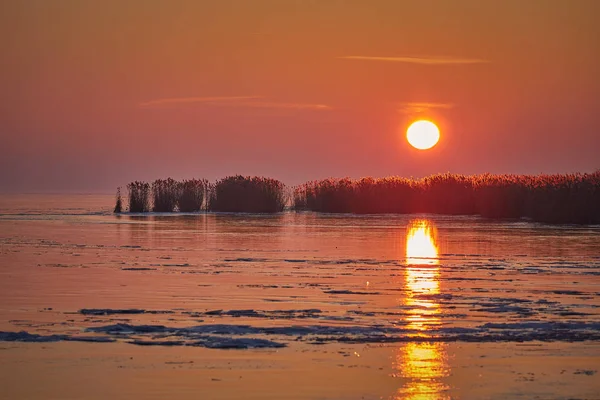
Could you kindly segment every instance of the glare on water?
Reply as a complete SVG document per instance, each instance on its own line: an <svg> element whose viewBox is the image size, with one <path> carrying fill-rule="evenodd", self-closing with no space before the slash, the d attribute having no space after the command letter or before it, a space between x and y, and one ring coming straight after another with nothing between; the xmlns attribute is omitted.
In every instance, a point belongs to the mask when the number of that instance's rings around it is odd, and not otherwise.
<svg viewBox="0 0 600 400"><path fill-rule="evenodd" d="M437 239L437 233L435 228L429 220L423 219L411 221L407 230L406 243L406 263L409 265L439 265Z"/></svg>
<svg viewBox="0 0 600 400"><path fill-rule="evenodd" d="M410 311L410 316L406 317L409 323L408 328L424 331L430 326L438 324L440 319L435 316L439 313L439 305L432 296L440 293L438 247L435 227L429 220L413 220L408 225L406 239L406 290L407 294L403 301Z"/></svg>
<svg viewBox="0 0 600 400"><path fill-rule="evenodd" d="M437 238L436 229L432 222L428 220L421 219L410 222L407 230L406 241L406 277L405 282L406 288L405 306L409 307L409 312L405 319L408 328L420 331L419 336L427 336L427 330L439 323L440 304L435 300L435 295L440 294L440 280ZM440 380L448 375L446 343L411 342L400 348L397 357L397 367L400 376L408 380L397 392L398 398L407 399L419 399L440 398L443 392L448 387Z"/></svg>

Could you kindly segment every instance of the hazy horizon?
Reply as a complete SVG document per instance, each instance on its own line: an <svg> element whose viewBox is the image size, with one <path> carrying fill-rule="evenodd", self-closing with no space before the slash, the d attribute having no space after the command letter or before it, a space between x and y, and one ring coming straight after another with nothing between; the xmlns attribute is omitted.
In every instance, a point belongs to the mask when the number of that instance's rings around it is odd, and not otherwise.
<svg viewBox="0 0 600 400"><path fill-rule="evenodd" d="M0 6L0 47L4 56L0 71L0 193L109 193L133 180L152 180L163 177L216 179L235 174L268 176L290 185L328 177L397 176L420 177L436 173L517 173L521 174L591 172L599 168L598 153L600 146L600 52L600 28L596 21L600 4L593 0L559 1L390 1L202 1L55 1L3 2ZM442 134L439 144L430 151L416 151L407 144L403 134L410 122L421 117L438 123Z"/></svg>

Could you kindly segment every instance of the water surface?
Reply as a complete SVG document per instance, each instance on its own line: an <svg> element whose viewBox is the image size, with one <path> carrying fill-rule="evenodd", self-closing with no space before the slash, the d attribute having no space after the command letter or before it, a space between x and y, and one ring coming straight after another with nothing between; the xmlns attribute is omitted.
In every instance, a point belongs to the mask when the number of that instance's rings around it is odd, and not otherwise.
<svg viewBox="0 0 600 400"><path fill-rule="evenodd" d="M314 382L316 392L283 395L277 388L261 394L273 398L359 398L444 398L476 394L480 384L463 376L506 381L485 396L540 395L526 373L542 374L556 386L548 394L557 397L577 380L583 398L599 391L593 365L600 353L600 226L554 226L523 222L493 222L474 217L427 215L355 216L289 212L277 215L212 214L112 215L110 196L2 196L0 203L0 332L5 351L18 361L24 354L43 354L43 345L51 346L51 353L64 349L119 349L118 354L142 347L157 357L135 368L147 368L166 354L195 357L207 351L217 360L227 359L233 351L262 368L281 361L292 371L309 364L330 374L336 369L368 368L362 379L364 386L347 395ZM561 354L553 371L517 372L508 364L502 364L503 374L495 375L496 362L516 356L527 362L555 356ZM206 373L209 367L198 360L183 367ZM478 371L475 353L487 362L485 371ZM32 357L31 363L43 372L43 358ZM334 373L342 382L355 372ZM219 398L220 389L209 387L211 398ZM566 375L563 387L554 375ZM534 350L523 357L523 344Z"/></svg>

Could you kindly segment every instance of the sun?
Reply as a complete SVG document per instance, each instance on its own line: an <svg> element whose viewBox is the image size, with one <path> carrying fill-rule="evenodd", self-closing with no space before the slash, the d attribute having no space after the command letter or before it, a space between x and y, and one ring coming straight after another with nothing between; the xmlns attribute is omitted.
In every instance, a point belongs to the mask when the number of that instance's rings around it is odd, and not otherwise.
<svg viewBox="0 0 600 400"><path fill-rule="evenodd" d="M412 123L407 130L406 135L408 142L417 149L424 150L430 149L438 143L440 136L439 128L432 122L427 120L419 120Z"/></svg>

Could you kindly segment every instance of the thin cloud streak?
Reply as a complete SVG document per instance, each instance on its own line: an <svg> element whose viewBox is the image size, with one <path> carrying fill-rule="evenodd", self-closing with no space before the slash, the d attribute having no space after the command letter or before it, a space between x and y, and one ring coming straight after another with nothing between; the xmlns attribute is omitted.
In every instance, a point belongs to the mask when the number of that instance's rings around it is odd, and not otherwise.
<svg viewBox="0 0 600 400"><path fill-rule="evenodd" d="M282 103L267 101L260 101L264 96L232 96L228 97L197 97L175 98L169 98L153 100L138 104L140 108L159 108L174 107L182 105L195 104L207 106L243 107L252 108L303 110L332 110L330 106L323 104L297 103Z"/></svg>
<svg viewBox="0 0 600 400"><path fill-rule="evenodd" d="M443 57L415 57L411 56L391 57L363 56L343 56L339 59L362 60L395 62L430 65L454 65L477 64L489 63L491 61L477 58L465 58Z"/></svg>
<svg viewBox="0 0 600 400"><path fill-rule="evenodd" d="M282 109L310 110L331 110L332 107L322 104L291 103L262 102L248 102L244 103L240 103L239 106L259 108Z"/></svg>
<svg viewBox="0 0 600 400"><path fill-rule="evenodd" d="M445 103L423 102L406 102L399 104L399 112L406 114L424 112L433 109L451 109L455 107L455 105L451 103Z"/></svg>
<svg viewBox="0 0 600 400"><path fill-rule="evenodd" d="M194 97L172 98L166 98L153 100L145 102L139 104L139 107L144 108L152 108L156 107L177 105L195 103L215 104L235 102L259 99L264 98L261 96L220 96L216 97Z"/></svg>

